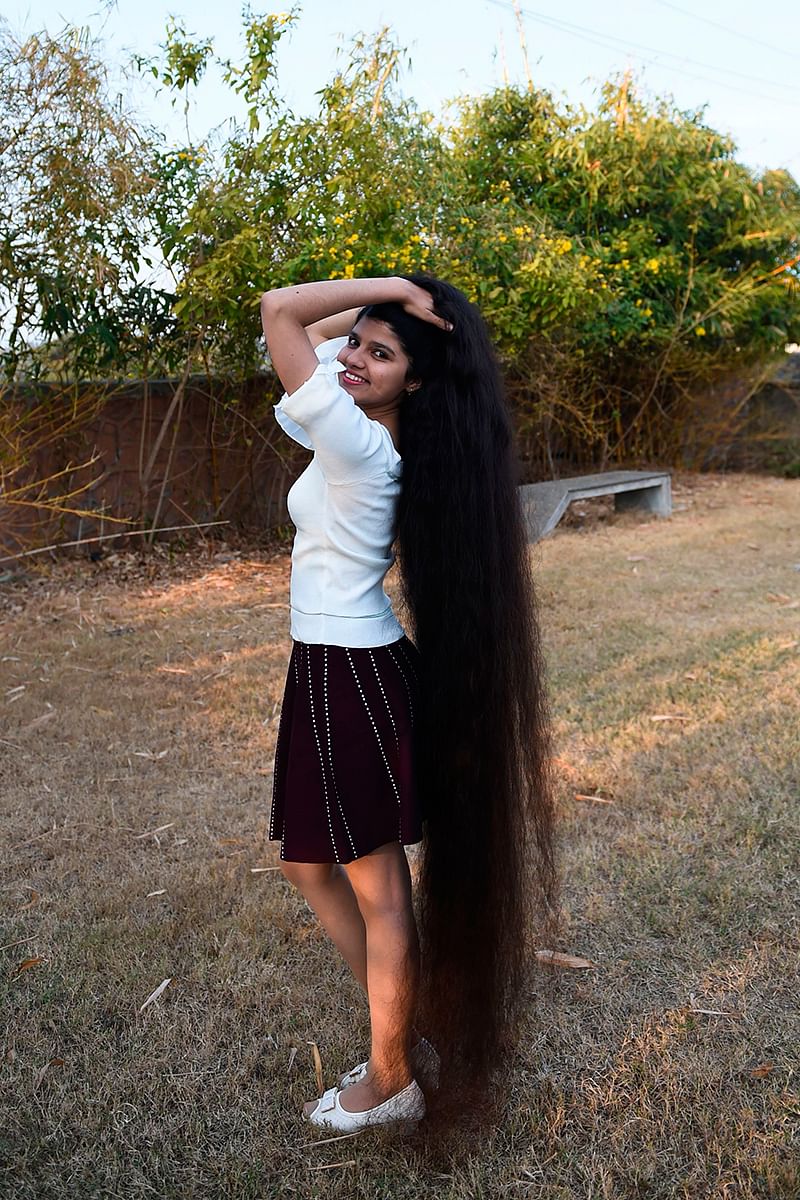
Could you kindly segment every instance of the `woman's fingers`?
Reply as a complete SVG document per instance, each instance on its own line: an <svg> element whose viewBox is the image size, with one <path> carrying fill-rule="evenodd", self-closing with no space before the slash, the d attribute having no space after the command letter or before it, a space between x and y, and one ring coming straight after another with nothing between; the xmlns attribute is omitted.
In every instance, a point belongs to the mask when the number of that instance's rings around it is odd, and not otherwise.
<svg viewBox="0 0 800 1200"><path fill-rule="evenodd" d="M408 300L403 306L409 314L433 324L448 332L452 331L454 325L435 311L433 298L429 292L417 287L416 292L422 293L423 300L415 297Z"/></svg>
<svg viewBox="0 0 800 1200"><path fill-rule="evenodd" d="M403 302L403 308L411 315L435 325L445 331L450 332L453 328L453 323L435 311L435 304L433 295L426 289L407 280L407 294Z"/></svg>
<svg viewBox="0 0 800 1200"><path fill-rule="evenodd" d="M420 308L417 310L409 309L410 314L436 325L445 331L450 332L453 328L453 324L449 321L435 312L432 308Z"/></svg>

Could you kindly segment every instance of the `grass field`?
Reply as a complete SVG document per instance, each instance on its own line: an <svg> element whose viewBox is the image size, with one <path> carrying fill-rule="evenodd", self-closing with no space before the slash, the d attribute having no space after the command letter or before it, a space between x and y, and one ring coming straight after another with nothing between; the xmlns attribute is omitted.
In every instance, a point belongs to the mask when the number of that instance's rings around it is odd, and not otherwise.
<svg viewBox="0 0 800 1200"><path fill-rule="evenodd" d="M275 869L276 847L265 840L278 709L288 653L288 557L239 549L56 563L0 588L2 877L0 1195L16 1200L317 1197L379 1199L532 1197L537 1200L800 1197L800 939L798 932L800 836L800 480L680 476L671 521L643 521L593 501L535 550L555 723L564 919L561 951L590 960L588 969L531 966L526 1033L488 1129L398 1140L379 1134L317 1143L297 1116L302 1101L317 1094L312 1042L319 1048L326 1086L367 1050L367 1012L307 908ZM145 1000L167 978L171 983L141 1012Z"/></svg>

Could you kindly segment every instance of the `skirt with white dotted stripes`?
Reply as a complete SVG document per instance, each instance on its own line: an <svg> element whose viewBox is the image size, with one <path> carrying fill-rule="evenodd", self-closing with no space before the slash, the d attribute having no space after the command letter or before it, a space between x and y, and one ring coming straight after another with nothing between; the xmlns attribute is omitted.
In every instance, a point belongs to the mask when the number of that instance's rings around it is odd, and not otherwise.
<svg viewBox="0 0 800 1200"><path fill-rule="evenodd" d="M281 841L281 858L286 861L348 863L393 840L408 845L422 840L422 820L415 783L414 721L419 707L419 652L406 636L393 643L365 649L293 641L281 710L276 751L269 837Z"/></svg>

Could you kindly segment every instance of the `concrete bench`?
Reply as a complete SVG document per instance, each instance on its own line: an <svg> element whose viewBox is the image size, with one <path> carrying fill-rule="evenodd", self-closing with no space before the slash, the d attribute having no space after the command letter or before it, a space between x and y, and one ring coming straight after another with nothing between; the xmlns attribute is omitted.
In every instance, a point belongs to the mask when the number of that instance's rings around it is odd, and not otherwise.
<svg viewBox="0 0 800 1200"><path fill-rule="evenodd" d="M670 473L665 471L644 471L626 470L573 477L520 486L519 492L531 541L535 542L550 534L572 501L605 495L615 495L615 511L641 510L660 516L671 516L672 509Z"/></svg>

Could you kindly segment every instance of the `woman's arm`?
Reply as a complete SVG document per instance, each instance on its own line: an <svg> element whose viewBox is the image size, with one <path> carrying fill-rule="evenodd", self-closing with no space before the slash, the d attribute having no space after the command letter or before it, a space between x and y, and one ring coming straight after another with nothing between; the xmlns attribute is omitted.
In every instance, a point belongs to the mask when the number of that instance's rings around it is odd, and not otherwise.
<svg viewBox="0 0 800 1200"><path fill-rule="evenodd" d="M261 301L262 325L273 365L286 391L291 394L310 378L319 363L307 327L318 324L369 304L394 301L401 304L410 314L449 330L449 322L435 313L431 293L400 277L318 281L263 293Z"/></svg>
<svg viewBox="0 0 800 1200"><path fill-rule="evenodd" d="M306 327L306 332L314 348L324 341L349 334L355 324L360 308L355 307L317 321Z"/></svg>

